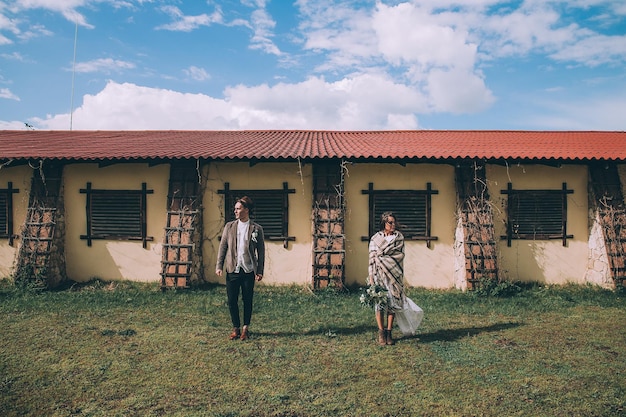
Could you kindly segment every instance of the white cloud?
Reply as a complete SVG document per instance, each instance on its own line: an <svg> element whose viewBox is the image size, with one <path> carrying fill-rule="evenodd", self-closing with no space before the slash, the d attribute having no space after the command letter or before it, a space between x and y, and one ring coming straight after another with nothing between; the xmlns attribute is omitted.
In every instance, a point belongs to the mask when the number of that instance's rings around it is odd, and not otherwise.
<svg viewBox="0 0 626 417"><path fill-rule="evenodd" d="M290 129L294 128L309 129L389 129L389 114L394 114L395 129L400 119L398 115L412 116L415 112L426 109L425 101L419 92L404 85L395 83L384 75L364 74L342 79L336 82L330 83L321 78L312 78L297 84L288 84L280 83L272 87L265 85L254 87L237 86L226 90L226 95L236 109L238 117L261 127L270 128L274 127ZM408 129L417 127L414 117L405 117L404 122L410 120L411 124L403 127Z"/></svg>
<svg viewBox="0 0 626 417"><path fill-rule="evenodd" d="M373 15L373 26L376 32L380 52L385 59L396 65L418 66L424 68L438 67L471 69L476 64L476 45L468 41L468 34L463 30L459 30L445 21L407 3L404 3L394 7L390 7L379 4L377 12Z"/></svg>
<svg viewBox="0 0 626 417"><path fill-rule="evenodd" d="M268 0L241 0L241 3L246 6L250 7L265 8L267 1Z"/></svg>
<svg viewBox="0 0 626 417"><path fill-rule="evenodd" d="M7 88L0 88L0 99L7 99L11 100L20 101L20 98L13 93Z"/></svg>
<svg viewBox="0 0 626 417"><path fill-rule="evenodd" d="M203 81L211 78L210 77L210 76L205 69L194 66L191 66L187 69L182 70L187 77L196 81Z"/></svg>
<svg viewBox="0 0 626 417"><path fill-rule="evenodd" d="M475 74L466 72L461 69L445 70L435 69L428 74L427 81L427 89L435 111L440 112L447 112L456 114L469 113L477 113L486 109L496 101L489 89L487 89L482 78Z"/></svg>
<svg viewBox="0 0 626 417"><path fill-rule="evenodd" d="M616 1L613 7L614 13L622 16L626 16L626 3L625 3L620 0L619 0L617 1Z"/></svg>
<svg viewBox="0 0 626 417"><path fill-rule="evenodd" d="M75 110L72 120L73 129L99 130L186 129L337 129L341 130L364 129L414 129L418 127L415 112L428 106L419 92L378 75L363 75L330 84L321 78L313 78L297 84L278 84L272 87L265 85L250 87L240 85L226 90L224 100L201 94L185 94L169 90L143 87L128 83L120 84L111 81L97 95L85 95L81 106ZM60 114L32 120L33 125L40 129L70 129L70 114Z"/></svg>
<svg viewBox="0 0 626 417"><path fill-rule="evenodd" d="M296 2L303 17L299 28L304 38L304 49L314 52L327 54L326 63L317 67L317 72L328 71L344 71L370 64L378 56L376 35L372 23L371 11L365 9L357 9L351 8L349 3L324 0L316 1L310 1L301 0Z"/></svg>
<svg viewBox="0 0 626 417"><path fill-rule="evenodd" d="M16 6L23 9L27 9L42 8L52 10L63 10L83 6L89 2L86 0L18 0L14 2Z"/></svg>
<svg viewBox="0 0 626 417"><path fill-rule="evenodd" d="M5 30L9 31L13 33L18 33L19 31L18 25L19 21L20 20L14 19L12 19L3 14L0 14L0 30ZM2 8L0 4L0 12L2 12Z"/></svg>
<svg viewBox="0 0 626 417"><path fill-rule="evenodd" d="M210 15L205 13L200 15L192 16L184 15L180 9L174 6L164 6L160 9L170 16L174 21L170 23L162 25L156 27L157 30L163 30L176 31L189 32L203 26L208 26L214 23L221 23L223 19L221 11L219 8Z"/></svg>
<svg viewBox="0 0 626 417"><path fill-rule="evenodd" d="M119 60L115 60L110 58L104 58L85 62L77 63L74 68L76 72L81 73L104 72L102 73L119 72L123 70L135 68L135 64L128 62Z"/></svg>
<svg viewBox="0 0 626 417"><path fill-rule="evenodd" d="M207 129L211 128L222 129L236 128L236 125L229 125L230 118L230 106L222 100L218 100L201 94L185 94L173 91L139 86L127 83L119 84L111 81L97 95L85 95L81 106L75 110L72 119L72 128L78 130L82 129L89 130L99 129L104 130L191 129ZM41 129L65 130L70 128L70 114L60 114L49 116L45 119L36 118L31 120L33 125Z"/></svg>
<svg viewBox="0 0 626 417"><path fill-rule="evenodd" d="M4 59L17 61L24 62L25 60L25 58L18 52L14 52L10 54L2 53L4 54L0 54L0 57L4 58Z"/></svg>
<svg viewBox="0 0 626 417"><path fill-rule="evenodd" d="M381 59L394 66L408 66L407 73L418 74L439 66L469 69L481 65L481 59L489 60L510 57L522 57L534 53L548 54L552 59L594 65L610 62L623 62L626 56L624 50L626 43L623 36L604 36L590 29L567 23L562 17L563 8L573 6L567 2L528 0L518 5L495 0L429 0L398 2L391 6L378 2L374 10L358 9L347 2L298 0L297 4L305 18L300 28L305 39L305 49L328 53L326 64L319 67L320 70L339 70L367 65L382 65ZM579 1L578 7L590 7L591 1L596 5L618 9L621 2L602 0Z"/></svg>
<svg viewBox="0 0 626 417"><path fill-rule="evenodd" d="M24 130L27 128L24 122L14 121L9 122L0 120L0 130Z"/></svg>
<svg viewBox="0 0 626 417"><path fill-rule="evenodd" d="M512 68L523 60L526 66L535 57L549 58L540 65L573 64L590 67L608 64L619 66L626 60L626 36L607 36L599 32L612 23L611 14L626 14L622 0L580 0L564 1L526 0L519 2L496 0L416 0L371 2L366 7L361 0L297 0L299 25L293 30L276 35L276 22L266 7L267 0L241 0L248 10L236 9L235 15L223 14L218 1L206 1L215 11L192 16L184 14L182 2L154 2L154 6L171 18L171 22L157 27L162 30L188 32L209 25L244 26L252 32L248 47L272 55L281 63L297 63L309 69L299 73L295 66L269 76L284 80L296 73L294 81L275 84L237 85L225 88L223 98L110 82L99 93L84 96L82 105L74 113L74 128L91 129L239 129L243 128L362 129L412 129L418 127L418 114L447 113L457 114L482 112L492 106L496 99L486 76L488 65L503 63ZM127 8L153 1L146 0L14 0L12 9L42 8L60 13L68 19L89 27L84 17L77 10L100 3ZM554 102L554 112L546 111L541 123L559 125L558 119L571 122L572 126L596 126L592 116L612 126L616 125L615 109L601 105L598 97L597 108L603 108L603 115L591 109L581 114L567 103ZM0 14L0 28L8 37L0 36L0 44L12 42L11 36L23 39L48 33L44 26L31 25L28 31L20 30L26 23ZM135 64L125 59L105 58L78 63L75 71L112 73L136 69ZM575 7L586 8L604 7L607 11L587 29L584 19L573 25L563 17ZM70 115L58 114L35 120L41 128L68 129ZM203 67L189 66L182 70L188 80L205 81L212 77ZM299 55L286 48L281 50L275 40L289 38L302 47ZM611 105L625 106L622 100L609 99ZM12 92L0 89L0 97L6 98ZM15 54L2 56L7 59L19 59ZM0 13L8 7L0 0ZM225 22L225 16L237 18ZM563 90L570 88L565 80ZM504 88L497 95L507 94Z"/></svg>
<svg viewBox="0 0 626 417"><path fill-rule="evenodd" d="M471 36L479 42L479 48L490 58L522 57L532 54L546 54L550 58L560 62L571 62L589 66L595 66L607 63L618 63L626 61L626 36L609 36L598 33L591 29L572 23L567 23L561 14L564 7L579 7L584 8L592 6L617 7L615 1L597 0L584 0L572 5L572 2L549 2L532 0L524 2L517 10L505 10L501 13L481 14L472 18L470 27ZM610 15L603 18L607 25L616 23Z"/></svg>
<svg viewBox="0 0 626 417"><path fill-rule="evenodd" d="M608 63L623 63L626 59L626 36L610 36L594 35L581 40L565 47L552 54L551 57L559 61L576 62L592 67Z"/></svg>
<svg viewBox="0 0 626 417"><path fill-rule="evenodd" d="M10 18L4 15L5 14L0 14L0 32L5 31L9 32L14 35L19 35L20 33L19 24L19 20ZM5 45L13 43L13 41L0 33L0 45ZM0 13L2 10L1 3L0 5Z"/></svg>
<svg viewBox="0 0 626 417"><path fill-rule="evenodd" d="M267 12L265 9L257 9L252 13L251 20L252 27L254 28L254 34L251 41L251 49L260 49L267 53L274 55L281 55L281 51L274 43L271 39L274 36L272 31L276 24L276 23Z"/></svg>
<svg viewBox="0 0 626 417"><path fill-rule="evenodd" d="M478 60L477 44L473 42L467 29L457 23L463 21L457 13L434 13L430 8L404 2L390 7L379 2L371 14L351 9L344 4L337 10L326 2L320 4L301 0L298 4L311 20L302 28L307 37L306 47L315 50L328 50L330 57L325 66L320 66L317 70L344 71L353 67L369 72L396 74L395 84L403 84L412 91L420 91L424 99L422 105L415 111L428 112L432 110L455 113L471 113L485 109L494 102L493 94L486 85L483 76L477 68Z"/></svg>
<svg viewBox="0 0 626 417"><path fill-rule="evenodd" d="M621 0L563 0L560 2L570 7L574 7L586 9L592 7L601 7L608 10L612 10L613 12L622 14L626 16L626 10L624 2ZM533 0L536 1L544 1L542 0Z"/></svg>
<svg viewBox="0 0 626 417"><path fill-rule="evenodd" d="M43 36L51 36L54 34L50 30L46 29L43 25L36 24L32 25L25 30L19 33L17 36L21 41L28 41L31 39L37 38Z"/></svg>
<svg viewBox="0 0 626 417"><path fill-rule="evenodd" d="M12 6L13 12L19 12L28 9L45 9L60 13L66 19L81 26L89 28L93 28L93 26L86 22L86 18L75 9L88 5L90 2L87 0L17 0Z"/></svg>
<svg viewBox="0 0 626 417"><path fill-rule="evenodd" d="M410 130L417 129L419 124L418 119L414 114L389 114L387 117L387 125L388 129L393 130Z"/></svg>

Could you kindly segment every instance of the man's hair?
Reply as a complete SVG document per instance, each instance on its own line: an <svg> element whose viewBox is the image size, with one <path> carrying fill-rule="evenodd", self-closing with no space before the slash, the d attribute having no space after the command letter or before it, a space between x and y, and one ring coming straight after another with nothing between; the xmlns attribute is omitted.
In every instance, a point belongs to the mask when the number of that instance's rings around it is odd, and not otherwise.
<svg viewBox="0 0 626 417"><path fill-rule="evenodd" d="M240 203L243 207L248 209L250 213L252 213L254 206L254 204L251 198L247 196L243 196L243 197L237 199L236 202Z"/></svg>

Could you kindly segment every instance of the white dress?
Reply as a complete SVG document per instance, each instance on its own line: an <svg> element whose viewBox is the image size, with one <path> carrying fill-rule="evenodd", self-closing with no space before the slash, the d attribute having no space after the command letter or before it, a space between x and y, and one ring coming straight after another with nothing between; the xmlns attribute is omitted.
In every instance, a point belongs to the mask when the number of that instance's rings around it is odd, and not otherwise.
<svg viewBox="0 0 626 417"><path fill-rule="evenodd" d="M415 335L417 329L421 323L424 314L422 309L413 302L409 297L405 297L404 309L396 311L395 316L395 320L401 332L406 336Z"/></svg>

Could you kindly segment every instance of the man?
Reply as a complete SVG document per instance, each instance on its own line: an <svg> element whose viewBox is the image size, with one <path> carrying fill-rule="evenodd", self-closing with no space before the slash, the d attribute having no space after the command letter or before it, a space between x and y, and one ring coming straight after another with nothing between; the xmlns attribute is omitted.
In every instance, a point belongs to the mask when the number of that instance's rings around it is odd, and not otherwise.
<svg viewBox="0 0 626 417"><path fill-rule="evenodd" d="M249 327L252 313L253 293L255 281L261 281L263 277L265 257L264 235L262 227L258 224L251 221L249 216L253 209L253 202L249 197L245 196L236 201L234 208L235 220L227 223L224 228L218 251L216 270L216 276L221 277L225 268L226 272L226 282L227 298L233 329L229 337L231 341L237 339L246 340L249 336ZM239 309L239 295L241 291L243 306L243 328L241 328Z"/></svg>

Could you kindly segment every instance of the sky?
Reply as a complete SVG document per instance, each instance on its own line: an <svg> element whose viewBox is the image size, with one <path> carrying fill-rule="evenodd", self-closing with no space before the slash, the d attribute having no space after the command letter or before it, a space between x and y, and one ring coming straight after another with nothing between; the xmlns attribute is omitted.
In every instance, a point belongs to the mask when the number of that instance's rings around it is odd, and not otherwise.
<svg viewBox="0 0 626 417"><path fill-rule="evenodd" d="M242 130L246 129L363 130L626 130L626 0L536 0L514 1L486 0L377 0L0 0L0 130Z"/></svg>

